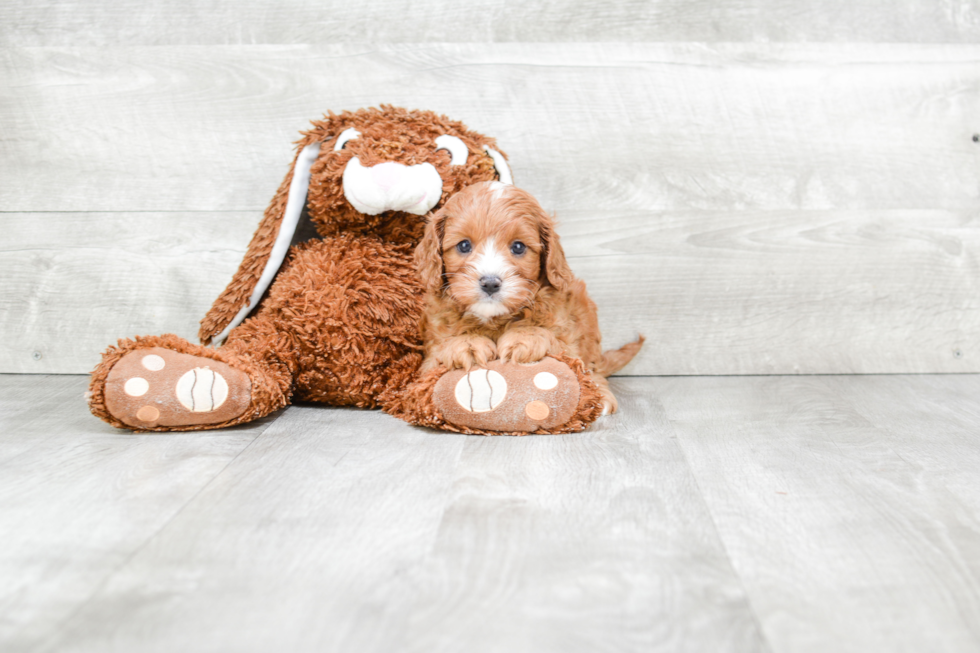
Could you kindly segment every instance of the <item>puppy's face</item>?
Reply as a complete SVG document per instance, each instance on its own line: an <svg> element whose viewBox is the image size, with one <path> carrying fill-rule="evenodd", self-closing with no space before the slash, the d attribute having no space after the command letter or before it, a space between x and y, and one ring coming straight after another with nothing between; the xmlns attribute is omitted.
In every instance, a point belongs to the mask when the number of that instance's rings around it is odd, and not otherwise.
<svg viewBox="0 0 980 653"><path fill-rule="evenodd" d="M442 253L449 296L467 312L483 320L513 313L529 302L539 285L541 245L536 212L515 210L508 186L497 184L476 190L456 204L455 210L447 211L442 242Z"/></svg>
<svg viewBox="0 0 980 653"><path fill-rule="evenodd" d="M424 280L430 289L444 292L465 312L485 321L500 316L513 314L529 304L540 286L549 282L549 257L564 267L564 259L553 233L553 222L531 195L520 189L497 182L475 184L455 195L431 220L425 238L415 254Z"/></svg>

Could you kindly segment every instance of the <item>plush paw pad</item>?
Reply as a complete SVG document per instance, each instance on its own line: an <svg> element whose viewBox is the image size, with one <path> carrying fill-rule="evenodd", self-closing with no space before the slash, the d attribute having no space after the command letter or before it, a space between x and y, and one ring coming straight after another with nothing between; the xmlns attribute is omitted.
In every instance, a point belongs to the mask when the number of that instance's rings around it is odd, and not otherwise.
<svg viewBox="0 0 980 653"><path fill-rule="evenodd" d="M120 359L113 367L106 380L105 401L107 410L120 421L137 428L188 426L220 423L241 415L249 405L251 384L248 376L224 363L208 358L179 353L160 347L131 351Z"/></svg>
<svg viewBox="0 0 980 653"><path fill-rule="evenodd" d="M576 376L568 366L552 358L546 358L539 362L531 364L506 363L498 360L488 363L486 367L469 371L457 370L448 372L440 378L434 389L433 399L446 421L455 425L485 431L516 432L530 432L540 429L548 430L561 426L574 415L580 396L580 387Z"/></svg>
<svg viewBox="0 0 980 653"><path fill-rule="evenodd" d="M504 377L497 372L487 369L478 369L462 376L456 384L454 394L457 404L472 413L488 412L496 409L506 396L507 390L507 383Z"/></svg>
<svg viewBox="0 0 980 653"><path fill-rule="evenodd" d="M178 400L187 410L197 413L214 411L219 409L227 399L229 392L229 387L223 376L207 367L197 367L183 374L176 384L175 393Z"/></svg>

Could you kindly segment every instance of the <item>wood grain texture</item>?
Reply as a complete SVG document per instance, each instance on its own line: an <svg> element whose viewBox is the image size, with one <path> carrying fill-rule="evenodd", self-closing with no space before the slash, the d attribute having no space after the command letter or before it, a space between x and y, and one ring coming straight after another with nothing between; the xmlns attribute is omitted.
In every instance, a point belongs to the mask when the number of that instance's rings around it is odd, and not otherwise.
<svg viewBox="0 0 980 653"><path fill-rule="evenodd" d="M54 649L70 651L140 650L331 651L399 651L405 611L411 604L411 588L420 565L430 551L439 526L465 436L416 429L379 412L294 405L257 441L153 542L140 551L78 611L52 641Z"/></svg>
<svg viewBox="0 0 980 653"><path fill-rule="evenodd" d="M573 210L558 214L563 244L574 272L585 280L597 304L606 348L618 347L643 332L649 343L622 374L694 374L960 372L980 370L980 260L980 224L972 211L738 211L620 212ZM23 372L78 373L91 371L105 347L121 337L172 332L196 342L197 322L234 272L260 216L258 212L5 214L7 249L0 258L0 274L7 282L0 291L0 369Z"/></svg>
<svg viewBox="0 0 980 653"><path fill-rule="evenodd" d="M88 388L77 377L65 375L60 376L48 375L32 378L9 375L0 375L0 466L8 460L28 451L57 433L57 427L64 424L65 406L84 407L83 392Z"/></svg>
<svg viewBox="0 0 980 653"><path fill-rule="evenodd" d="M850 400L856 411L880 428L899 436L890 439L889 445L896 453L915 465L917 474L942 480L943 488L955 498L953 505L964 506L975 515L980 509L980 477L976 472L980 467L980 450L977 446L977 424L980 414L977 398L980 394L980 377L957 376L931 376L925 379L915 376L886 376L876 380L864 377L836 377L830 387ZM979 552L975 546L961 552L971 569L977 570Z"/></svg>
<svg viewBox="0 0 980 653"><path fill-rule="evenodd" d="M976 454L963 457L967 427L975 435L979 408L977 377L776 377L637 379L631 382L660 398L762 627L774 651L975 650L980 642L980 515L975 477ZM960 479L961 485L951 490L950 479Z"/></svg>
<svg viewBox="0 0 980 653"><path fill-rule="evenodd" d="M147 545L116 572L48 642L53 649L69 651L217 650L422 651L767 651L753 616L657 401L622 382L616 384L625 411L585 435L486 439L415 429L380 413L293 406Z"/></svg>
<svg viewBox="0 0 980 653"><path fill-rule="evenodd" d="M15 653L30 651L394 651L771 651L775 653L832 651L975 651L980 643L980 492L976 432L980 417L980 375L629 378L613 380L622 410L579 435L491 439L414 429L381 413L298 405L258 425L209 433L136 435L108 427L88 414L80 398L85 377L0 374L0 651Z"/></svg>
<svg viewBox="0 0 980 653"><path fill-rule="evenodd" d="M0 375L0 534L0 649L8 652L35 651L49 637L116 572L204 488L276 418L271 417L241 428L203 434L137 435L108 426L89 414L82 396L88 381L83 377L69 377Z"/></svg>
<svg viewBox="0 0 980 653"><path fill-rule="evenodd" d="M172 332L196 342L198 322L233 275L262 212L148 213L68 213L0 214L5 229L0 245L0 276L6 281L0 289L0 370L39 373L84 373L94 368L103 349L120 338Z"/></svg>
<svg viewBox="0 0 980 653"><path fill-rule="evenodd" d="M188 0L171 0L163 4L140 3L132 0L73 3L62 0L44 0L32 3L5 2L0 7L0 43L24 46L92 45L248 44L265 43L560 41L802 41L975 42L980 25L980 5L974 0L950 0L942 3L915 0L894 4L865 0L827 0L818 4L791 0L727 0L720 2L677 0L634 0L606 3L595 0L510 2L502 0L476 0L447 2L388 0L366 3L302 0L274 3L251 0L234 3L199 3Z"/></svg>
<svg viewBox="0 0 980 653"><path fill-rule="evenodd" d="M7 211L263 210L284 175L296 133L323 112L387 103L437 110L495 137L513 161L515 179L553 209L594 208L642 211L667 210L976 209L980 203L980 149L970 138L977 130L974 108L980 103L980 45L619 44L567 44L259 46L0 48L0 74L7 98L0 106L0 164L7 173L0 180L0 207Z"/></svg>
<svg viewBox="0 0 980 653"><path fill-rule="evenodd" d="M442 110L497 138L511 158L517 179L563 220L562 232L577 272L589 281L610 347L644 332L652 341L627 374L663 374L977 371L980 363L972 345L978 334L975 217L980 206L980 147L971 141L980 94L980 45L632 44L457 44L399 45L0 48L0 80L7 96L0 106L0 204L2 268L0 371L81 372L92 368L100 350L120 336L171 331L192 338L198 320L233 272L257 219L284 174L297 130L325 109L353 108L387 101Z"/></svg>
<svg viewBox="0 0 980 653"><path fill-rule="evenodd" d="M733 212L687 212L613 216L569 214L560 227L574 271L587 281L598 308L606 347L619 346L643 332L650 340L624 374L719 374L963 372L980 370L980 353L973 344L980 339L980 223L976 212L902 211L874 212L840 211Z"/></svg>
<svg viewBox="0 0 980 653"><path fill-rule="evenodd" d="M658 399L632 380L613 381L622 412L599 421L586 432L569 436L467 439L435 544L422 571L405 640L405 651L767 651L750 606L729 564Z"/></svg>

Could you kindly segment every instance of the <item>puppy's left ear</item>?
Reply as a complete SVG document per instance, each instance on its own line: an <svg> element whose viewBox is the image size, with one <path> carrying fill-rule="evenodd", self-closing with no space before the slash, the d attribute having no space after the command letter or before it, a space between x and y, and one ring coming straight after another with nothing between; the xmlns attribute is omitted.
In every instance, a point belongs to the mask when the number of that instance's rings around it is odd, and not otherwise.
<svg viewBox="0 0 980 653"><path fill-rule="evenodd" d="M425 229L424 236L415 250L414 257L416 266L421 282L427 291L437 293L443 285L444 266L442 256L442 235L445 219L445 211L441 209L430 216Z"/></svg>
<svg viewBox="0 0 980 653"><path fill-rule="evenodd" d="M556 231L556 223L554 219L546 214L542 214L539 225L539 231L543 249L543 254L541 260L542 275L550 285L560 291L566 291L574 280L574 276L567 262Z"/></svg>

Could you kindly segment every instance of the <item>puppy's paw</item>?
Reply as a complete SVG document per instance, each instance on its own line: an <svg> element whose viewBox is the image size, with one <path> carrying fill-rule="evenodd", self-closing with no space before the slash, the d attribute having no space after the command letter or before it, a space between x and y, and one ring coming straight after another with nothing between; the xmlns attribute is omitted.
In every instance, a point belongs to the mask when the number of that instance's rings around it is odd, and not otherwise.
<svg viewBox="0 0 980 653"><path fill-rule="evenodd" d="M618 403L615 397L611 395L603 396L602 406L603 404L602 416L609 415L616 413L618 410Z"/></svg>
<svg viewBox="0 0 980 653"><path fill-rule="evenodd" d="M498 339L497 352L500 359L506 362L525 363L532 363L540 361L547 355L560 353L561 347L553 334L545 329L536 327L535 328L517 329L506 332Z"/></svg>
<svg viewBox="0 0 980 653"><path fill-rule="evenodd" d="M478 336L460 336L449 339L436 348L433 355L441 364L450 369L460 369L469 370L476 366L485 366L487 362L494 360L497 356L497 349L495 343L486 337Z"/></svg>
<svg viewBox="0 0 980 653"><path fill-rule="evenodd" d="M602 400L602 407L603 405L602 416L609 415L616 413L618 409L618 402L605 379L599 379L596 384L597 384Z"/></svg>

